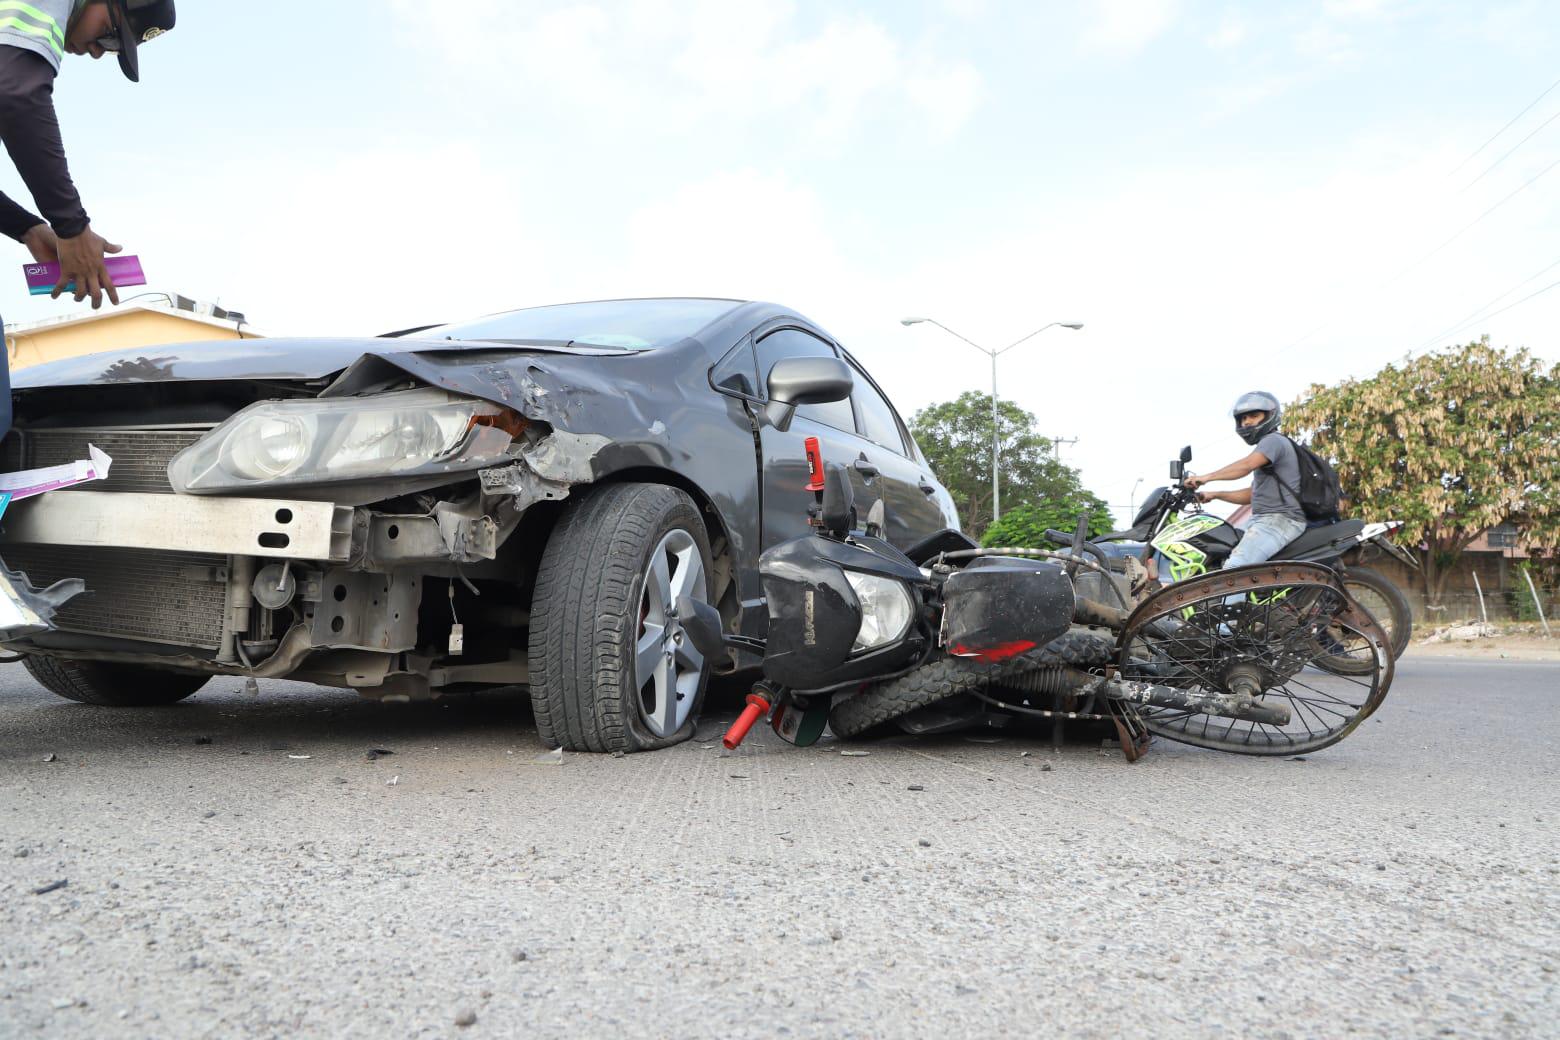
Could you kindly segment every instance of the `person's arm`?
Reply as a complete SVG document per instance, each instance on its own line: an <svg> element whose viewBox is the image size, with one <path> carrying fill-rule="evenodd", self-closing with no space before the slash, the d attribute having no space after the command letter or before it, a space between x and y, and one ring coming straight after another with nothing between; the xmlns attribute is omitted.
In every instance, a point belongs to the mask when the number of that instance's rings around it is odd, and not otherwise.
<svg viewBox="0 0 1560 1040"><path fill-rule="evenodd" d="M0 45L0 139L56 237L55 248L63 271L53 294L56 298L67 283L75 281L77 302L91 295L94 308L100 306L103 291L117 304L117 292L103 264L104 253L119 252L119 247L105 241L92 228L70 175L52 100L54 70L43 57L19 48ZM47 236L33 230L41 222L14 202L0 217L8 221L0 229L29 245L36 259L45 250ZM27 217L32 221L26 228L20 226Z"/></svg>
<svg viewBox="0 0 1560 1040"><path fill-rule="evenodd" d="M1225 491L1207 491L1199 492L1198 497L1199 501L1205 503L1216 500L1223 501L1238 505L1246 505L1251 503L1252 491L1250 487Z"/></svg>
<svg viewBox="0 0 1560 1040"><path fill-rule="evenodd" d="M1246 477L1256 470L1268 464L1270 460L1261 451L1254 451L1247 456L1221 468L1206 474L1187 477L1184 482L1185 486L1191 489L1195 489L1207 483L1240 479Z"/></svg>

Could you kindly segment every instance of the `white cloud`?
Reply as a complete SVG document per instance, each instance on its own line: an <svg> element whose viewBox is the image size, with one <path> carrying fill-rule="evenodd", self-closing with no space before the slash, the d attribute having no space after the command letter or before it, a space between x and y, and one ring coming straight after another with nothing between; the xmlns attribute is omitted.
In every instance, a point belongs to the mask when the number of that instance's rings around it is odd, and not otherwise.
<svg viewBox="0 0 1560 1040"><path fill-rule="evenodd" d="M1178 12L1179 0L1093 0L1089 22L1084 31L1082 42L1085 51L1119 57L1129 57L1138 53L1169 28Z"/></svg>
<svg viewBox="0 0 1560 1040"><path fill-rule="evenodd" d="M1236 13L1230 12L1223 17L1214 32L1207 39L1208 47L1217 50L1228 50L1239 46L1248 39L1249 31L1246 20Z"/></svg>
<svg viewBox="0 0 1560 1040"><path fill-rule="evenodd" d="M912 50L876 20L851 13L830 14L816 29L805 29L793 3L776 0L624 0L608 8L587 2L516 6L496 0L479 0L458 19L426 19L426 4L394 0L391 10L401 37L410 45L430 52L453 90L495 92L524 108L541 102L551 111L574 110L606 125L658 124L685 129L737 118L750 122L778 116L800 120L808 136L839 139L851 133L872 113L897 110L912 119L930 119L945 132L958 128L979 98L979 73L969 64L923 48Z"/></svg>

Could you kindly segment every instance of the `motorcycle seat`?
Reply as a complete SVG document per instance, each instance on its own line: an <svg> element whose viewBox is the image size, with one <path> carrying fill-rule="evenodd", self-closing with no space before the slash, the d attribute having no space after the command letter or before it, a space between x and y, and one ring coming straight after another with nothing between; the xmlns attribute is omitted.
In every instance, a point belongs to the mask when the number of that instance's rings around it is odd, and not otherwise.
<svg viewBox="0 0 1560 1040"><path fill-rule="evenodd" d="M1364 528L1364 521L1359 519L1350 519L1312 528L1304 532L1273 557L1274 560L1292 560L1339 540L1357 535Z"/></svg>

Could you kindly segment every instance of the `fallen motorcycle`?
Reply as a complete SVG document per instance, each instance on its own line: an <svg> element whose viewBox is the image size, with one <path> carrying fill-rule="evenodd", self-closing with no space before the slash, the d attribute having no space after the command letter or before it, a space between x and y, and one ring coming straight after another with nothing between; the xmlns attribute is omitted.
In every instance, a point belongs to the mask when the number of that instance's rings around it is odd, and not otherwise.
<svg viewBox="0 0 1560 1040"><path fill-rule="evenodd" d="M877 502L860 528L844 467L823 465L815 441L808 441L812 534L770 548L760 560L770 625L765 640L722 634L714 609L680 603L691 637L707 655L732 646L761 656L763 673L725 744L734 748L765 714L780 737L804 746L822 735L825 719L838 737L851 738L891 728L917 735L1006 726L1023 719L1109 723L1129 761L1143 754L1151 735L1217 750L1258 755L1294 755L1324 748L1346 737L1382 703L1393 679L1393 656L1383 628L1351 598L1335 571L1313 562L1280 562L1216 572L1152 591L1085 551L1082 525L1066 551L980 548L959 532L944 531L902 552L882 538L885 504ZM1318 661L1343 654L1352 665L1345 674L1320 670Z"/></svg>

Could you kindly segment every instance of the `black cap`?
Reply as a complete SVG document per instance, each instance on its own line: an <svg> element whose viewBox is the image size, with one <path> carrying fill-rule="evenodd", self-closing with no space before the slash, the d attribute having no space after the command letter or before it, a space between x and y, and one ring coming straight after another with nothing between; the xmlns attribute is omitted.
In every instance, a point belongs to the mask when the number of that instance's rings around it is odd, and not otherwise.
<svg viewBox="0 0 1560 1040"><path fill-rule="evenodd" d="M133 82L139 82L137 46L173 29L175 22L175 0L108 0L118 44L117 48L119 64L126 77Z"/></svg>

